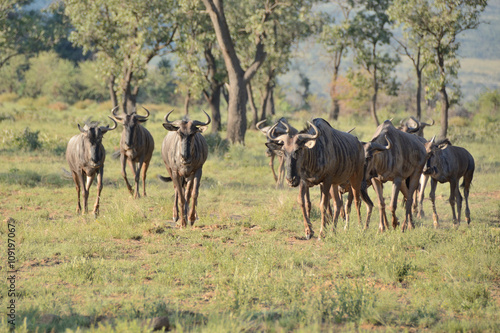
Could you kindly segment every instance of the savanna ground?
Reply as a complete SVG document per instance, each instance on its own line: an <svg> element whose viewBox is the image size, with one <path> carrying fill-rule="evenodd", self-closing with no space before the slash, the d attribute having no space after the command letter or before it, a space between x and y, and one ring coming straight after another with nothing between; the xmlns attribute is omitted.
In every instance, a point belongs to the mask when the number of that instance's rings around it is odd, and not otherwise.
<svg viewBox="0 0 500 333"><path fill-rule="evenodd" d="M364 331L500 331L500 164L498 124L457 119L451 122L451 139L468 149L476 159L476 170L470 197L472 223L468 227L463 221L458 229L452 227L447 185L438 185L437 204L441 227L433 229L430 201L424 200L426 218L416 220L416 230L403 233L399 230L377 233L378 209L373 189L368 190L375 206L369 230L362 233L355 218L346 232L341 220L336 232L329 230L322 241L305 240L296 188L276 189L264 152L264 136L256 131L248 131L245 146L228 146L214 135L205 134L210 145L209 157L203 170L198 210L200 218L193 228L179 229L172 224L173 186L158 181L156 174L167 175L159 152L165 132L161 124L163 116L171 109L165 105L146 105L153 112L146 126L154 136L156 146L147 180L148 197L135 200L128 194L119 170L119 161L111 158L111 153L118 147L121 127L106 134L103 141L107 151L100 217L76 215L76 192L72 180L63 179L62 167L68 169L64 156L67 140L79 131L76 125L89 117L108 125L110 105L81 102L67 109L41 101L22 100L14 102L4 101L0 106L0 209L2 220L0 228L2 277L0 281L1 305L0 331L8 331L6 314L8 282L6 278L7 218L16 220L16 332L54 331L135 332L151 330L142 323L151 317L168 316L173 331L216 332L261 331L285 332ZM371 121L362 117L343 117L333 126L344 131L356 126L354 133L362 140L369 140L375 129ZM319 190L314 187L312 219L314 230L319 231ZM287 116L296 127L301 128L312 116L304 111ZM88 200L91 208L95 199L95 183ZM437 127L426 129L428 138L439 131ZM58 315L53 321L41 320L47 314ZM385 185L385 196L388 203L391 187ZM400 206L397 213L401 221L403 214ZM204 119L199 112L191 117ZM180 118L181 111L172 114Z"/></svg>

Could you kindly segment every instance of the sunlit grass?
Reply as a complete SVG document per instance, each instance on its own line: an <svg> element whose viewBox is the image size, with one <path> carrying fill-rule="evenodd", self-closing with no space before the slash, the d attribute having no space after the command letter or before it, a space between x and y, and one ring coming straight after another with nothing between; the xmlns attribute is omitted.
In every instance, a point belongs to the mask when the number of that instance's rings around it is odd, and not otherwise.
<svg viewBox="0 0 500 333"><path fill-rule="evenodd" d="M199 219L193 228L179 229L172 224L173 187L157 180L156 174L167 175L158 147L166 133L161 124L163 115L170 110L167 106L153 106L151 120L146 124L157 143L147 179L148 197L134 200L127 191L120 173L119 162L110 156L118 146L121 128L106 134L103 141L107 151L100 217L76 215L76 193L73 182L63 177L62 167L68 169L63 153L50 145L65 147L67 140L78 131L76 124L90 117L107 124L108 106L95 104L61 111L49 111L5 102L1 111L14 117L0 123L0 154L3 162L0 166L0 210L3 218L12 217L17 221L18 311L17 331L79 331L92 329L97 332L148 331L142 321L157 316L168 316L175 331L218 332L252 331L305 332L370 330L498 331L500 260L500 210L498 137L484 141L482 137L461 144L472 152L477 166L470 197L472 223L468 227L464 222L458 229L452 228L448 184L438 184L437 207L441 222L440 229L433 229L429 199L423 202L427 218L416 219L417 230L403 233L399 230L378 234L378 209L373 189L368 192L375 204L370 229L362 233L354 215L347 231L329 225L323 241L305 240L297 189L276 190L264 151L264 135L255 131L248 131L245 146L222 147L210 155L204 167L198 207ZM41 150L19 150L11 145L14 135L27 128L40 132ZM358 122L346 117L331 125L344 131L356 126L354 133L361 140L369 140L375 129L370 122ZM311 188L313 230L319 231L319 189ZM300 130L308 119L305 113L289 117ZM50 324L40 324L42 314L56 314L60 319ZM6 223L0 225L2 244L7 235ZM92 186L88 203L93 204L96 190ZM390 185L384 187L386 203L390 195ZM8 327L3 315L0 330ZM6 281L1 281L0 288L6 290ZM398 217L403 218L402 209L398 207ZM439 131L432 127L426 135Z"/></svg>

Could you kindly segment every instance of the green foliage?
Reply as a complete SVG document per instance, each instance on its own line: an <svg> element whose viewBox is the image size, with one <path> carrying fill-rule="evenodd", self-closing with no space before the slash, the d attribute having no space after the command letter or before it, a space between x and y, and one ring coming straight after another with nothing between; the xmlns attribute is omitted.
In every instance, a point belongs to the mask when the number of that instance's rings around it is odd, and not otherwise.
<svg viewBox="0 0 500 333"><path fill-rule="evenodd" d="M14 143L15 143L18 149L25 149L31 151L39 149L43 146L42 145L38 138L39 134L39 131L31 131L27 126L22 133L18 135L15 135L14 139Z"/></svg>
<svg viewBox="0 0 500 333"><path fill-rule="evenodd" d="M78 100L81 87L77 69L70 61L59 58L55 52L44 52L30 59L30 66L25 75L25 94L30 97L47 96L53 99L72 103Z"/></svg>
<svg viewBox="0 0 500 333"><path fill-rule="evenodd" d="M143 86L140 90L138 96L138 103L162 103L173 104L175 96L175 92L177 85L174 80L174 74L169 61L163 57L156 67L149 68L147 77L144 80Z"/></svg>

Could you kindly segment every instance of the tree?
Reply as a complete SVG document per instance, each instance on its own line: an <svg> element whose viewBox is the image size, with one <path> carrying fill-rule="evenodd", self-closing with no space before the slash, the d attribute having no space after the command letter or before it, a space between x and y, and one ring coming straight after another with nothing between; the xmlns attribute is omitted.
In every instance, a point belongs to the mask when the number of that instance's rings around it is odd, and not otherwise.
<svg viewBox="0 0 500 333"><path fill-rule="evenodd" d="M244 139L247 125L246 112L246 105L248 101L247 85L263 63L267 55L266 50L266 40L272 32L273 22L281 22L283 18L295 20L310 8L312 0L266 0L232 1L227 11L223 4L223 0L202 0L210 17L220 49L221 49L226 69L228 73L229 96L227 134L230 143L244 143ZM253 60L244 70L241 60L241 49L238 45L243 40L243 47L253 52ZM234 27L243 27L235 32ZM244 43L248 40L252 43ZM251 48L246 46L252 44Z"/></svg>
<svg viewBox="0 0 500 333"><path fill-rule="evenodd" d="M350 36L352 48L355 54L354 62L364 70L370 78L370 80L362 80L359 76L365 74L358 72L351 72L350 76L353 80L353 83L363 83L365 89L369 89L372 91L370 111L373 118L377 126L380 124L377 116L377 99L379 90L385 89L393 93L395 85L395 79L391 76L397 63L399 62L399 57L390 55L385 48L390 44L391 33L388 29L390 22L389 18L386 12L392 0L362 0L348 30L348 35Z"/></svg>
<svg viewBox="0 0 500 333"><path fill-rule="evenodd" d="M30 4L33 0L2 0L0 3L0 68L8 62L13 57L23 54L27 55L37 52L45 46L46 39L45 33L43 28L44 18L39 12L31 10L24 10L24 6Z"/></svg>
<svg viewBox="0 0 500 333"><path fill-rule="evenodd" d="M136 101L141 82L146 75L146 66L153 57L162 55L172 48L172 44L178 24L176 16L176 1L151 0L147 1L121 0L63 0L65 5L65 12L75 29L70 36L70 40L78 46L83 47L84 52L89 51L95 53L96 60L99 64L99 72L103 80L108 82L111 99L115 106L120 104L122 111L126 113L135 109ZM118 96L122 97L119 102Z"/></svg>
<svg viewBox="0 0 500 333"><path fill-rule="evenodd" d="M450 105L450 100L447 88L453 85L453 80L456 79L460 64L457 58L457 52L460 45L456 40L457 36L464 31L477 28L480 22L479 17L487 4L487 0L401 0L399 4L398 12L405 13L400 19L405 28L414 35L422 35L425 40L425 50L433 60L425 69L429 81L428 94L439 93L441 97L441 128L440 137L445 138L447 134L448 124L448 113ZM458 94L460 88L456 87Z"/></svg>
<svg viewBox="0 0 500 333"><path fill-rule="evenodd" d="M209 17L204 12L204 6L198 0L181 0L181 14L185 23L179 27L179 37L176 41L176 51L179 56L176 69L180 76L180 80L192 96L203 95L210 107L212 116L211 129L213 133L218 132L221 128L221 121L220 106L222 89L224 84L227 80L227 74L225 70L221 52L217 47L216 37Z"/></svg>
<svg viewBox="0 0 500 333"><path fill-rule="evenodd" d="M341 21L337 24L335 24L335 17L329 17L326 19L326 23L322 28L320 36L320 40L325 47L328 53L332 57L333 69L332 81L330 88L330 95L332 102L332 108L329 114L329 119L333 120L337 120L340 112L340 108L337 90L337 84L341 62L347 51L349 44L349 40L348 36L350 15L353 9L348 1L344 0L337 0L335 2L342 15Z"/></svg>

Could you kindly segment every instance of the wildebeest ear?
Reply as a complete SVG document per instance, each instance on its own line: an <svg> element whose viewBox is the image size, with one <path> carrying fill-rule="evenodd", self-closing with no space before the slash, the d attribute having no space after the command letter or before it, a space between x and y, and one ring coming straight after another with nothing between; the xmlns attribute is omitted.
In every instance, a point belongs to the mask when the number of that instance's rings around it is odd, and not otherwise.
<svg viewBox="0 0 500 333"><path fill-rule="evenodd" d="M267 142L265 143L268 148L275 152L280 151L283 145L275 142Z"/></svg>
<svg viewBox="0 0 500 333"><path fill-rule="evenodd" d="M197 127L200 132L202 133L209 127L207 126L199 126L201 127Z"/></svg>
<svg viewBox="0 0 500 333"><path fill-rule="evenodd" d="M311 149L315 146L316 142L316 140L310 140L308 141L303 145L309 149Z"/></svg>
<svg viewBox="0 0 500 333"><path fill-rule="evenodd" d="M166 130L171 131L176 131L180 128L179 127L172 125L174 124L167 123L163 123L163 126Z"/></svg>

